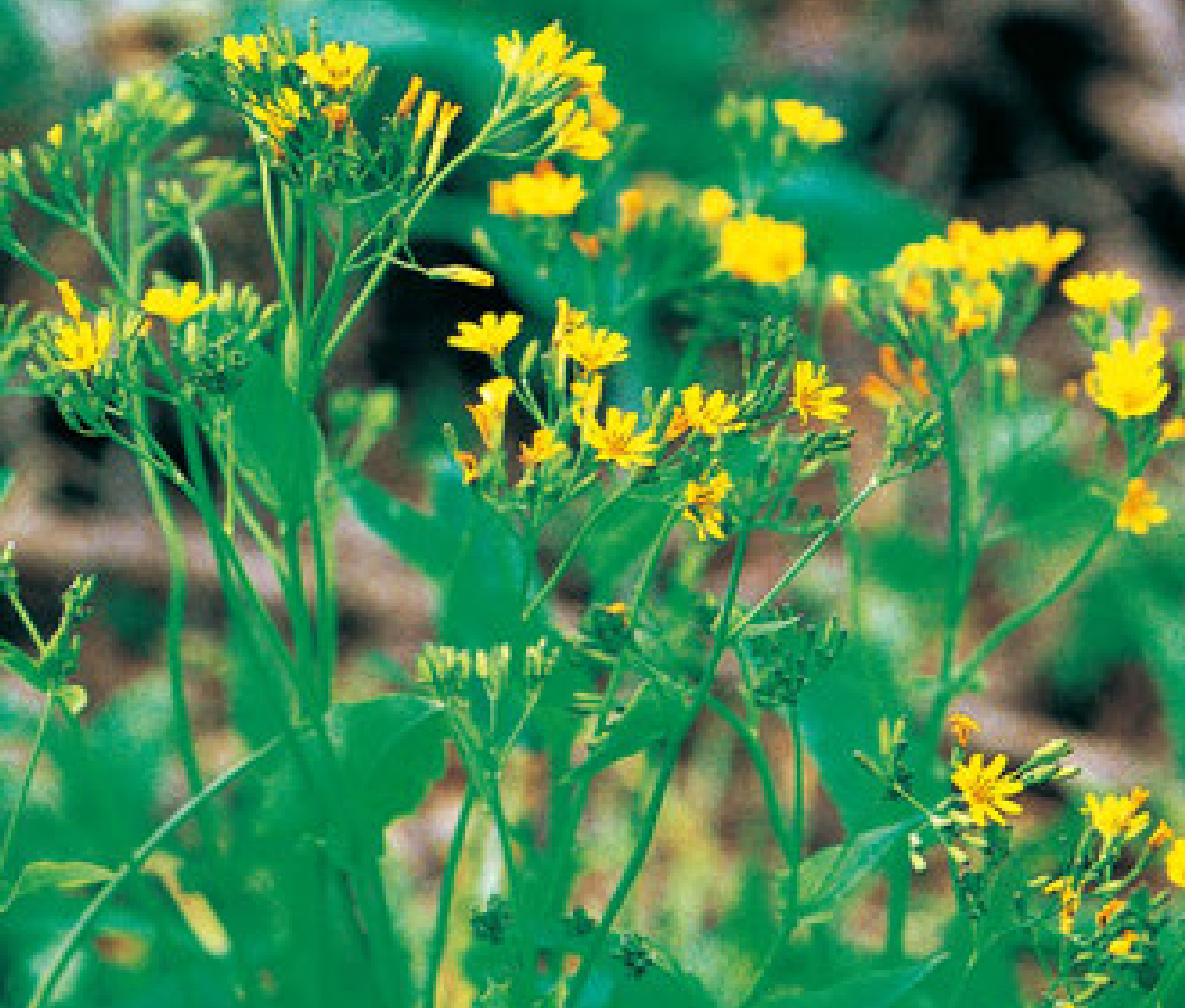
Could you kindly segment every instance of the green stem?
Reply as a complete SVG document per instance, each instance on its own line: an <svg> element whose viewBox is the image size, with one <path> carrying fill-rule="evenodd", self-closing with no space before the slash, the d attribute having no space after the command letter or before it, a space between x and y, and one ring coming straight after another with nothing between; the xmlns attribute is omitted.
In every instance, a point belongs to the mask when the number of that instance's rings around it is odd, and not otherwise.
<svg viewBox="0 0 1192 1008"><path fill-rule="evenodd" d="M16 802L9 817L0 849L0 881L5 880L8 859L19 822L25 810L35 769L44 746L46 732L56 702L52 695L47 695L45 704L39 720L33 742L33 747L27 762Z"/></svg>
<svg viewBox="0 0 1192 1008"><path fill-rule="evenodd" d="M434 927L428 960L425 999L426 1008L435 1008L438 977L445 949L452 901L457 873L464 848L464 842L475 798L475 790L469 786L465 791L444 866Z"/></svg>
<svg viewBox="0 0 1192 1008"><path fill-rule="evenodd" d="M286 256L280 241L276 218L270 169L263 153L259 153L259 175L261 186L261 202L267 234L282 297L288 313L288 322L283 341L283 371L290 388L298 392L301 366L300 320L291 278L286 266Z"/></svg>
<svg viewBox="0 0 1192 1008"><path fill-rule="evenodd" d="M26 1008L42 1008L48 1001L75 952L85 937L89 926L118 891L144 864L154 852L186 821L212 799L278 748L283 738L276 737L210 781L201 791L186 802L156 828L142 844L133 851L128 860L98 891L55 949L48 968L43 972Z"/></svg>
<svg viewBox="0 0 1192 1008"><path fill-rule="evenodd" d="M775 584L734 626L729 636L730 640L737 637L770 605L817 554L835 531L840 528L881 485L882 481L874 474L861 489L816 536L803 552L787 569Z"/></svg>
<svg viewBox="0 0 1192 1008"><path fill-rule="evenodd" d="M661 809L669 783L677 764L683 742L710 696L721 657L730 639L729 625L738 590L748 544L749 530L744 528L738 538L726 591L717 620L709 658L696 694L682 724L670 740L664 753L648 804L642 817L635 846L606 908L596 932L588 940L588 949L573 979L564 1008L575 1008L579 1004L599 952L603 949L609 933L643 867L651 846Z"/></svg>

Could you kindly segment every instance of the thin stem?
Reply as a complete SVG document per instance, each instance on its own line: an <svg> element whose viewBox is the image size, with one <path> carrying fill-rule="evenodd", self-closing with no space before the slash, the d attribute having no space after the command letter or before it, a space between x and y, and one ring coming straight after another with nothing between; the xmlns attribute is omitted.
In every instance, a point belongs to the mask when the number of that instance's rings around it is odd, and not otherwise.
<svg viewBox="0 0 1192 1008"><path fill-rule="evenodd" d="M882 481L874 474L861 489L816 536L803 552L787 569L775 584L734 626L729 636L730 641L740 635L782 592L820 550L835 531L840 528L879 487Z"/></svg>
<svg viewBox="0 0 1192 1008"><path fill-rule="evenodd" d="M83 940L91 923L122 886L179 827L212 799L277 749L282 741L280 735L253 752L213 779L196 795L187 801L157 827L142 844L133 851L128 860L99 890L63 938L54 952L48 967L43 973L26 1008L40 1008L47 1003L73 955Z"/></svg>
<svg viewBox="0 0 1192 1008"><path fill-rule="evenodd" d="M435 1008L438 977L445 949L457 873L464 848L464 843L475 799L475 791L470 785L465 790L453 833L443 871L435 922L428 959L425 999L426 1008Z"/></svg>
<svg viewBox="0 0 1192 1008"><path fill-rule="evenodd" d="M0 880L5 880L8 859L19 822L25 810L35 769L44 746L46 732L56 701L52 695L47 695L33 741L33 747L27 762L16 802L9 817L0 849Z"/></svg>
<svg viewBox="0 0 1192 1008"><path fill-rule="evenodd" d="M646 861L667 789L677 764L683 742L710 696L719 662L730 639L729 625L738 590L748 544L749 530L745 528L738 536L727 588L717 620L712 646L698 691L679 729L671 738L664 753L648 804L639 825L637 841L596 931L588 940L588 949L572 982L564 1008L574 1008L579 1004L599 951L603 948L612 927Z"/></svg>
<svg viewBox="0 0 1192 1008"><path fill-rule="evenodd" d="M283 342L283 370L290 387L297 391L301 367L301 352L298 311L290 275L286 268L286 257L281 246L274 207L271 173L263 152L259 154L259 174L261 185L261 202L266 229L282 296L288 315L288 323Z"/></svg>

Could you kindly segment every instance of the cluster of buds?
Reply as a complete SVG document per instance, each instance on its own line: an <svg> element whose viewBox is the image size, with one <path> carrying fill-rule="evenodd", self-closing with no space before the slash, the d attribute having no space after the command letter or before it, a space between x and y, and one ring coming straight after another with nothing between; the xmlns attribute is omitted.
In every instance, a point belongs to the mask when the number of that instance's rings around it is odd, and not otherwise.
<svg viewBox="0 0 1192 1008"><path fill-rule="evenodd" d="M643 936L632 932L620 935L615 955L615 957L621 961L630 977L637 979L643 977L656 962L654 954L649 943Z"/></svg>
<svg viewBox="0 0 1192 1008"><path fill-rule="evenodd" d="M820 625L802 615L776 610L765 618L749 625L741 636L742 645L749 657L754 681L751 685L755 701L761 707L771 709L786 709L796 704L801 689L812 679L824 673L837 660L846 637L846 633L835 616Z"/></svg>
<svg viewBox="0 0 1192 1008"><path fill-rule="evenodd" d="M794 98L767 99L758 95L744 96L731 92L725 95L715 113L715 121L719 128L739 137L743 148L764 143L767 154L776 161L783 162L821 147L839 143L846 137L844 124L820 107Z"/></svg>
<svg viewBox="0 0 1192 1008"><path fill-rule="evenodd" d="M506 899L499 894L494 893L490 895L484 907L472 909L470 921L475 940L493 945L501 945L507 939L512 921L512 914Z"/></svg>
<svg viewBox="0 0 1192 1008"><path fill-rule="evenodd" d="M1047 929L1056 939L1055 981L1048 992L1048 1006L1087 1004L1121 986L1140 991L1154 990L1164 966L1160 935L1178 919L1170 888L1155 888L1144 880L1158 859L1169 887L1184 888L1184 843L1162 819L1152 827L1150 813L1143 808L1149 797L1147 790L1138 787L1126 795L1088 795L1081 813L1089 820L1059 872L1035 877L1015 898L1018 911L1027 927Z"/></svg>
<svg viewBox="0 0 1192 1008"><path fill-rule="evenodd" d="M884 462L884 473L890 478L913 474L932 465L940 455L944 444L943 428L940 414L932 409L914 412L899 407L887 412L886 447Z"/></svg>

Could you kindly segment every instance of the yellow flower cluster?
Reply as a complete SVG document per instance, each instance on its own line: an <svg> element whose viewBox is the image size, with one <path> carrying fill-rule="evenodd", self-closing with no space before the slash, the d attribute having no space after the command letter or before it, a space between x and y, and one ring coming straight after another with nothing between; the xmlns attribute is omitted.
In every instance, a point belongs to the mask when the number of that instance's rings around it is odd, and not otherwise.
<svg viewBox="0 0 1192 1008"><path fill-rule="evenodd" d="M557 301L557 318L552 337L552 344L562 360L574 360L586 376L628 359L628 341L622 334L590 325L587 320L587 313L574 310L564 298Z"/></svg>
<svg viewBox="0 0 1192 1008"><path fill-rule="evenodd" d="M780 124L792 130L801 142L810 146L818 146L840 142L845 137L845 127L840 120L828 115L823 108L794 99L780 99L774 101L773 106L775 117Z"/></svg>
<svg viewBox="0 0 1192 1008"><path fill-rule="evenodd" d="M1039 283L1048 280L1058 266L1075 255L1083 243L1083 237L1078 232L1068 229L1053 231L1040 222L988 231L975 221L955 220L950 223L945 236L935 235L902 248L893 267L895 272L958 272L973 283L988 279L998 274L1007 274L1020 267L1030 267Z"/></svg>
<svg viewBox="0 0 1192 1008"><path fill-rule="evenodd" d="M516 29L496 39L497 60L516 87L535 93L577 84L583 87L595 87L600 85L605 75L605 68L596 62L593 51L585 49L576 51L575 44L568 39L557 21L537 32L528 42L524 42Z"/></svg>
<svg viewBox="0 0 1192 1008"><path fill-rule="evenodd" d="M721 229L718 269L735 277L758 284L783 284L795 278L803 271L806 261L805 242L806 234L804 228L798 224L750 213L742 219L726 220Z"/></svg>
<svg viewBox="0 0 1192 1008"><path fill-rule="evenodd" d="M262 69L263 59L269 48L268 38L264 35L247 35L240 37L230 36L223 37L221 44L223 58L228 65L237 71L241 71L248 67L258 71Z"/></svg>
<svg viewBox="0 0 1192 1008"><path fill-rule="evenodd" d="M564 176L550 162L542 161L530 172L517 174L507 180L494 180L489 183L490 212L500 216L557 217L570 215L587 195L580 176Z"/></svg>
<svg viewBox="0 0 1192 1008"><path fill-rule="evenodd" d="M327 43L321 52L309 51L298 56L296 62L312 82L323 86L338 94L349 89L365 70L369 60L369 49L354 42L340 43L332 41Z"/></svg>

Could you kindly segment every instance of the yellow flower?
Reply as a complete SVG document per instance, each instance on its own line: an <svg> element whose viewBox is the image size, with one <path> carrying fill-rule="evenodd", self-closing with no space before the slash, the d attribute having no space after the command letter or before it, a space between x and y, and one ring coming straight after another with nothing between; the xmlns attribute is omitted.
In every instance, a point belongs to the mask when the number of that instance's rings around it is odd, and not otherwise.
<svg viewBox="0 0 1192 1008"><path fill-rule="evenodd" d="M594 62L594 54L589 50L575 51L575 44L567 38L557 21L537 32L527 43L523 43L519 32L513 29L508 36L499 36L496 41L497 59L509 77L513 78L517 85L535 91L558 87L572 81L587 87L596 87L602 82L605 72L602 66Z"/></svg>
<svg viewBox="0 0 1192 1008"><path fill-rule="evenodd" d="M258 71L262 68L262 58L268 48L268 38L263 35L246 35L240 38L233 36L225 36L222 40L222 54L226 63L238 70L243 70L247 65Z"/></svg>
<svg viewBox="0 0 1192 1008"><path fill-rule="evenodd" d="M577 231L572 231L569 236L573 245L580 254L588 259L593 260L599 257L601 250L601 242L599 236L594 234L587 234Z"/></svg>
<svg viewBox="0 0 1192 1008"><path fill-rule="evenodd" d="M320 84L336 92L347 90L365 69L369 59L369 49L350 41L342 45L333 41L325 45L321 53L311 51L299 55L296 61L299 66L314 83Z"/></svg>
<svg viewBox="0 0 1192 1008"><path fill-rule="evenodd" d="M1165 868L1167 877L1170 883L1182 889L1185 885L1185 839L1182 837L1175 839L1165 857Z"/></svg>
<svg viewBox="0 0 1192 1008"><path fill-rule="evenodd" d="M1061 286L1064 296L1076 306L1104 313L1138 295L1142 289L1140 283L1119 270L1113 272L1081 273L1064 280Z"/></svg>
<svg viewBox="0 0 1192 1008"><path fill-rule="evenodd" d="M508 180L493 180L490 184L490 209L492 213L505 216L530 216L555 217L570 215L587 195L580 176L563 176L548 162L540 162L531 173L518 173Z"/></svg>
<svg viewBox="0 0 1192 1008"><path fill-rule="evenodd" d="M955 712L948 717L948 727L958 746L962 748L967 748L972 735L981 731L981 726L979 722L970 716L961 712Z"/></svg>
<svg viewBox="0 0 1192 1008"><path fill-rule="evenodd" d="M1174 834L1171 828L1165 820L1160 819L1154 830L1147 841L1148 848L1157 849L1173 839Z"/></svg>
<svg viewBox="0 0 1192 1008"><path fill-rule="evenodd" d="M174 325L180 325L195 315L205 310L217 301L216 295L211 293L200 296L198 282L186 281L178 292L168 288L154 287L147 290L141 302L141 307L146 313L164 318Z"/></svg>
<svg viewBox="0 0 1192 1008"><path fill-rule="evenodd" d="M83 310L81 302L71 282L65 278L57 282L56 286L65 311L76 322L81 319Z"/></svg>
<svg viewBox="0 0 1192 1008"><path fill-rule="evenodd" d="M327 121L332 131L337 131L343 129L350 119L350 113L349 106L342 102L329 102L321 108L320 112Z"/></svg>
<svg viewBox="0 0 1192 1008"><path fill-rule="evenodd" d="M412 75L406 89L395 110L394 117L399 120L407 118L412 112L423 86L423 79L418 75Z"/></svg>
<svg viewBox="0 0 1192 1008"><path fill-rule="evenodd" d="M952 325L952 335L957 336L966 335L976 330L991 326L996 327L1002 306L1002 296L996 285L985 279L972 288L961 285L954 286L950 293L950 302L955 311L955 315Z"/></svg>
<svg viewBox="0 0 1192 1008"><path fill-rule="evenodd" d="M1080 812L1089 818L1091 827L1100 833L1105 843L1110 843L1120 836L1128 840L1135 839L1149 824L1149 813L1138 810L1150 795L1144 789L1136 788L1127 796L1109 794L1100 799L1091 794L1086 795L1086 801Z"/></svg>
<svg viewBox="0 0 1192 1008"><path fill-rule="evenodd" d="M572 399L571 413L573 421L582 428L593 417L602 397L603 377L598 373L592 373L581 379L574 380L570 387Z"/></svg>
<svg viewBox="0 0 1192 1008"><path fill-rule="evenodd" d="M1043 283L1049 279L1057 266L1071 258L1083 245L1083 236L1075 230L1061 229L1052 234L1045 224L1036 222L1014 229L1013 233L1018 258L1026 265L1033 268L1038 282Z"/></svg>
<svg viewBox="0 0 1192 1008"><path fill-rule="evenodd" d="M797 412L802 422L807 423L810 417L832 423L839 423L848 415L849 406L835 401L845 394L846 390L843 386L829 384L826 366L800 360L796 362L793 377L793 391L789 409Z"/></svg>
<svg viewBox="0 0 1192 1008"><path fill-rule="evenodd" d="M1177 417L1164 422L1160 431L1160 443L1164 444L1183 440L1185 436L1185 419L1182 417Z"/></svg>
<svg viewBox="0 0 1192 1008"><path fill-rule="evenodd" d="M481 400L479 404L466 406L487 449L495 448L500 439L503 431L508 399L514 388L513 380L505 376L500 376L489 380L479 387L478 392Z"/></svg>
<svg viewBox="0 0 1192 1008"><path fill-rule="evenodd" d="M1137 535L1145 535L1152 526L1163 524L1169 516L1168 510L1158 503L1158 494L1149 487L1144 477L1135 477L1128 482L1125 495L1119 506L1115 520L1115 526L1118 530L1131 532Z"/></svg>
<svg viewBox="0 0 1192 1008"><path fill-rule="evenodd" d="M805 231L800 225L750 213L742 220L727 220L721 229L720 240L720 255L717 268L738 278L759 284L782 284L799 275L805 267Z"/></svg>
<svg viewBox="0 0 1192 1008"><path fill-rule="evenodd" d="M834 274L830 280L829 289L832 300L840 304L848 304L856 299L858 292L857 284L848 276L841 274Z"/></svg>
<svg viewBox="0 0 1192 1008"><path fill-rule="evenodd" d="M935 300L934 286L930 278L925 276L915 276L901 286L898 293L903 306L907 311L913 314L926 314L932 307Z"/></svg>
<svg viewBox="0 0 1192 1008"><path fill-rule="evenodd" d="M1104 929L1126 906L1125 900L1117 899L1109 899L1095 914L1095 922L1098 929Z"/></svg>
<svg viewBox="0 0 1192 1008"><path fill-rule="evenodd" d="M646 206L646 200L644 192L640 189L635 187L629 187L617 193L618 222L618 230L624 233L633 230L640 220Z"/></svg>
<svg viewBox="0 0 1192 1008"><path fill-rule="evenodd" d="M954 770L951 779L968 806L968 813L977 827L982 829L988 820L1001 825L1006 825L1005 815L1019 815L1023 807L1010 799L1024 789L1021 781L1003 775L1007 761L1004 755L997 755L985 766L983 754L976 753Z"/></svg>
<svg viewBox="0 0 1192 1008"><path fill-rule="evenodd" d="M743 430L745 424L736 420L740 408L730 401L723 391L715 390L705 396L701 385L695 384L683 390L680 405L676 406L670 422L664 435L665 440L672 440L693 429L709 437Z"/></svg>
<svg viewBox="0 0 1192 1008"><path fill-rule="evenodd" d="M1140 936L1135 931L1128 929L1123 931L1115 938L1108 943L1107 950L1111 955L1117 958L1129 958L1133 953L1133 944L1139 940Z"/></svg>
<svg viewBox="0 0 1192 1008"><path fill-rule="evenodd" d="M701 191L698 203L698 216L703 223L710 226L720 225L734 213L736 206L736 202L732 196L722 188L713 186Z"/></svg>
<svg viewBox="0 0 1192 1008"><path fill-rule="evenodd" d="M519 447L519 458L522 464L528 468L546 462L555 457L568 454L568 446L557 439L553 431L548 429L539 429L534 432L531 443L527 445L523 443Z"/></svg>
<svg viewBox="0 0 1192 1008"><path fill-rule="evenodd" d="M556 133L554 145L555 149L569 153L585 160L599 160L605 157L611 149L611 142L603 132L592 124L590 115L587 110L576 108L573 102L565 101L556 106L553 113Z"/></svg>
<svg viewBox="0 0 1192 1008"><path fill-rule="evenodd" d="M1170 388L1164 381L1160 364L1164 355L1164 347L1158 340L1144 339L1132 348L1125 339L1117 339L1111 344L1110 351L1094 351L1094 369L1085 374L1085 388L1088 395L1097 405L1121 418L1149 415L1158 410Z"/></svg>
<svg viewBox="0 0 1192 1008"><path fill-rule="evenodd" d="M560 353L576 361L585 372L599 371L627 359L628 340L621 334L604 328L593 328L585 323L564 329L556 344Z"/></svg>
<svg viewBox="0 0 1192 1008"><path fill-rule="evenodd" d="M47 131L45 137L46 141L54 148L61 148L64 135L64 129L61 123L55 123Z"/></svg>
<svg viewBox="0 0 1192 1008"><path fill-rule="evenodd" d="M464 485L468 485L477 479L479 474L479 463L476 455L469 451L454 451L454 457L462 472L462 481Z"/></svg>
<svg viewBox="0 0 1192 1008"><path fill-rule="evenodd" d="M1080 891L1074 887L1074 880L1072 876L1061 876L1048 883L1043 889L1045 893L1058 896L1060 904L1059 927L1061 934L1070 935L1074 929L1075 919L1081 903Z"/></svg>
<svg viewBox="0 0 1192 1008"><path fill-rule="evenodd" d="M794 131L802 143L815 146L840 142L845 137L845 128L841 121L826 114L825 109L794 99L777 99L773 104L775 116L782 125Z"/></svg>
<svg viewBox="0 0 1192 1008"><path fill-rule="evenodd" d="M434 268L428 271L428 275L435 279L441 279L483 288L492 288L495 283L495 278L492 273L474 267L462 265L448 265Z"/></svg>
<svg viewBox="0 0 1192 1008"><path fill-rule="evenodd" d="M622 468L630 468L638 466L652 466L654 462L653 455L657 448L652 430L637 432L638 413L634 412L625 412L614 406L609 406L605 413L605 421L603 427L593 418L586 423L583 432L584 440L596 450L596 458L600 461L610 461Z"/></svg>
<svg viewBox="0 0 1192 1008"><path fill-rule="evenodd" d="M111 342L113 327L107 312L103 312L96 317L94 323L79 319L70 322L60 321L55 336L55 345L60 355L58 364L66 370L77 372L96 370L105 357Z"/></svg>
<svg viewBox="0 0 1192 1008"><path fill-rule="evenodd" d="M447 340L449 345L460 350L480 352L495 357L499 356L518 334L522 323L522 316L514 312L506 312L499 317L493 312L485 312L478 323L465 321L458 324L458 332Z"/></svg>
<svg viewBox="0 0 1192 1008"><path fill-rule="evenodd" d="M252 115L263 124L271 136L279 140L295 128L299 119L305 118L307 114L298 93L293 88L283 87L276 100L268 99L262 104L253 104L250 110Z"/></svg>
<svg viewBox="0 0 1192 1008"><path fill-rule="evenodd" d="M723 526L724 516L721 505L733 486L731 479L726 472L721 471L703 481L691 481L687 483L685 493L687 507L682 516L694 524L700 541L710 538L719 540L724 538Z"/></svg>
<svg viewBox="0 0 1192 1008"><path fill-rule="evenodd" d="M585 90L592 126L606 134L617 128L622 120L622 114L619 108L609 101L598 87L593 87Z"/></svg>

